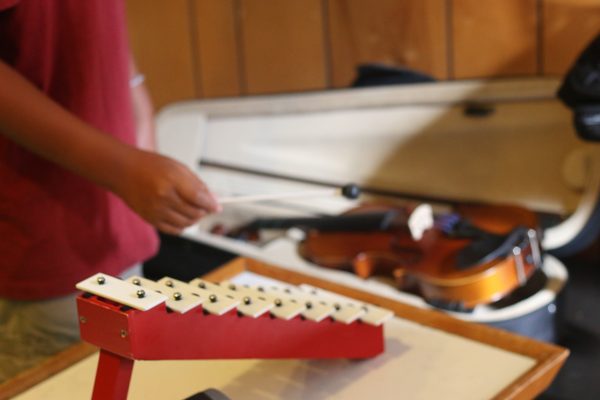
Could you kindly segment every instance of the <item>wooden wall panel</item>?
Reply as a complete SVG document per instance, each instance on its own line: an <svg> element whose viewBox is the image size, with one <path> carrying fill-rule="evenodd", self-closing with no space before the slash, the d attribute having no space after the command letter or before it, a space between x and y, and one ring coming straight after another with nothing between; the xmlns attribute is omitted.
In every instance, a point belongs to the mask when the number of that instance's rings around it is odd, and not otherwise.
<svg viewBox="0 0 600 400"><path fill-rule="evenodd" d="M543 0L543 33L542 37L543 71L544 75L564 75L568 69L589 42L600 33L600 0Z"/></svg>
<svg viewBox="0 0 600 400"><path fill-rule="evenodd" d="M538 5L536 0L452 0L453 70L454 78L465 78L530 75L535 75L538 71L537 41L538 35Z"/></svg>
<svg viewBox="0 0 600 400"><path fill-rule="evenodd" d="M155 0L126 0L127 8L130 38L132 50L136 58L139 70L146 75L147 83L157 109L171 102L196 97L195 89L188 4L188 0L173 0L169 1Z"/></svg>
<svg viewBox="0 0 600 400"><path fill-rule="evenodd" d="M240 26L242 39L242 66L246 93L253 94L300 91L325 88L327 86L325 60L323 15L321 0L239 0L241 17Z"/></svg>
<svg viewBox="0 0 600 400"><path fill-rule="evenodd" d="M240 65L238 54L239 45L237 34L235 0L193 0L194 30L195 37L194 46L197 56L196 73L199 87L198 92L201 97L209 98L213 97L236 96L241 94Z"/></svg>
<svg viewBox="0 0 600 400"><path fill-rule="evenodd" d="M145 74L157 108L171 102L198 97L216 97L326 89L330 87L347 87L355 77L357 65L370 62L404 66L430 74L439 79L454 79L533 75L563 75L590 39L600 33L600 0L379 0L372 2L360 0L191 0L127 0L131 44L140 69Z"/></svg>
<svg viewBox="0 0 600 400"><path fill-rule="evenodd" d="M348 87L356 75L356 65L363 63L381 63L398 66L403 66L427 73L442 80L448 77L446 22L446 0L379 0L375 3L362 0L328 0L328 14L330 29L330 44L332 83L334 87Z"/></svg>

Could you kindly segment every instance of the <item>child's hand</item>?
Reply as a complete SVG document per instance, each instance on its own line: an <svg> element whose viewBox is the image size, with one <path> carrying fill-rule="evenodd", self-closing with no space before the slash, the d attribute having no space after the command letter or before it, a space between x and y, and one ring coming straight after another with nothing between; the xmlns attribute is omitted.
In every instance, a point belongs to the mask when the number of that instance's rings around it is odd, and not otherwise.
<svg viewBox="0 0 600 400"><path fill-rule="evenodd" d="M173 159L165 157L156 153L138 150L134 150L126 162L126 167L121 177L115 178L114 192L119 196L137 213L148 222L164 233L173 234L179 234L185 228L193 224L208 213L220 211L220 206L202 181L184 165Z"/></svg>

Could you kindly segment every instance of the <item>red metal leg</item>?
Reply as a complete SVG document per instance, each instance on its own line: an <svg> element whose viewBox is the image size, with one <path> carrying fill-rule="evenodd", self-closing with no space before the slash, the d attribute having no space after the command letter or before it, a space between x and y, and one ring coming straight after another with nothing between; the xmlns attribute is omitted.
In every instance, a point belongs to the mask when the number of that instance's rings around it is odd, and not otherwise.
<svg viewBox="0 0 600 400"><path fill-rule="evenodd" d="M126 400L132 372L133 364L133 360L119 356L105 350L101 349L94 386L92 400Z"/></svg>

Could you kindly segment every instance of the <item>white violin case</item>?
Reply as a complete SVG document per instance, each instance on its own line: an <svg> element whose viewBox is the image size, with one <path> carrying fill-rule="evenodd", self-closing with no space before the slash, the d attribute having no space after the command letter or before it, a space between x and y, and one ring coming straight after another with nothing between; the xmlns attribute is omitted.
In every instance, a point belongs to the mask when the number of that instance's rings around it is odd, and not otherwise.
<svg viewBox="0 0 600 400"><path fill-rule="evenodd" d="M579 140L572 127L570 111L556 99L555 94L560 82L554 78L430 83L370 88L357 88L318 92L177 103L162 110L157 119L158 147L160 152L176 158L190 167L221 197L300 192L355 183L366 189L361 200L383 198L400 202L425 202L442 209L448 200L522 205L539 212L560 216L558 224L544 228L542 243L545 253L541 269L545 278L543 287L504 307L478 306L471 312L448 312L461 319L491 324L543 340L554 341L557 298L568 277L567 269L556 256L570 255L584 248L597 234L590 222L594 218L600 181L600 151L592 145ZM221 214L209 216L183 233L184 239L347 285L421 307L432 307L421 298L376 279L364 280L348 272L320 268L302 259L297 253L297 244L302 235L296 228L263 240L259 243L245 242L211 233L215 226L236 227L259 217L289 217L338 214L356 206L357 200L325 196L227 205Z"/></svg>

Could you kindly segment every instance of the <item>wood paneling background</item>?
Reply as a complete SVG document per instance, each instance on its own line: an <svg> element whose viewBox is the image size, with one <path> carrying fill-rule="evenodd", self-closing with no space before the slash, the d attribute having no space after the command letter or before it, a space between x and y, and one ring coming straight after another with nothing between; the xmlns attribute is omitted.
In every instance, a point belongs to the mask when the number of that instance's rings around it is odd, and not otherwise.
<svg viewBox="0 0 600 400"><path fill-rule="evenodd" d="M233 0L197 0L192 2L190 11L193 29L191 33L194 45L193 50L196 55L195 72L197 79L197 96L203 97L236 96L242 94L240 59L238 48L238 30Z"/></svg>
<svg viewBox="0 0 600 400"><path fill-rule="evenodd" d="M185 0L173 0L169 1L155 0L131 1L126 1L129 20L130 39L138 67L146 76L148 85L157 108L174 101L192 98L197 96L195 80L194 59L189 12L189 2Z"/></svg>
<svg viewBox="0 0 600 400"><path fill-rule="evenodd" d="M414 69L440 80L514 76L563 75L587 43L600 32L600 0L377 0L370 2L361 0L184 0L127 0L131 41L140 70L145 73L157 108L176 101L194 98L208 98L329 89L349 86L355 77L357 66L364 63L378 63Z"/></svg>
<svg viewBox="0 0 600 400"><path fill-rule="evenodd" d="M425 72L439 79L448 79L448 47L446 43L447 21L446 0L399 1L395 0L377 0L376 4L362 0L329 0L327 12L329 21L328 44L332 82L332 87L347 87L355 77L355 66L364 63L379 63L406 67Z"/></svg>
<svg viewBox="0 0 600 400"><path fill-rule="evenodd" d="M541 51L543 55L542 62L542 73L552 75L563 74L569 67L588 42L594 38L600 31L600 0L547 0L543 1L542 16L544 22L540 40Z"/></svg>
<svg viewBox="0 0 600 400"><path fill-rule="evenodd" d="M537 29L539 21L537 13L538 0L456 0L452 2L451 13L453 77L458 79L497 76L511 76L534 75L538 72L537 37Z"/></svg>
<svg viewBox="0 0 600 400"><path fill-rule="evenodd" d="M244 85L244 93L257 94L321 89L326 87L324 28L324 22L321 0L302 0L268 1L242 0L238 3Z"/></svg>

